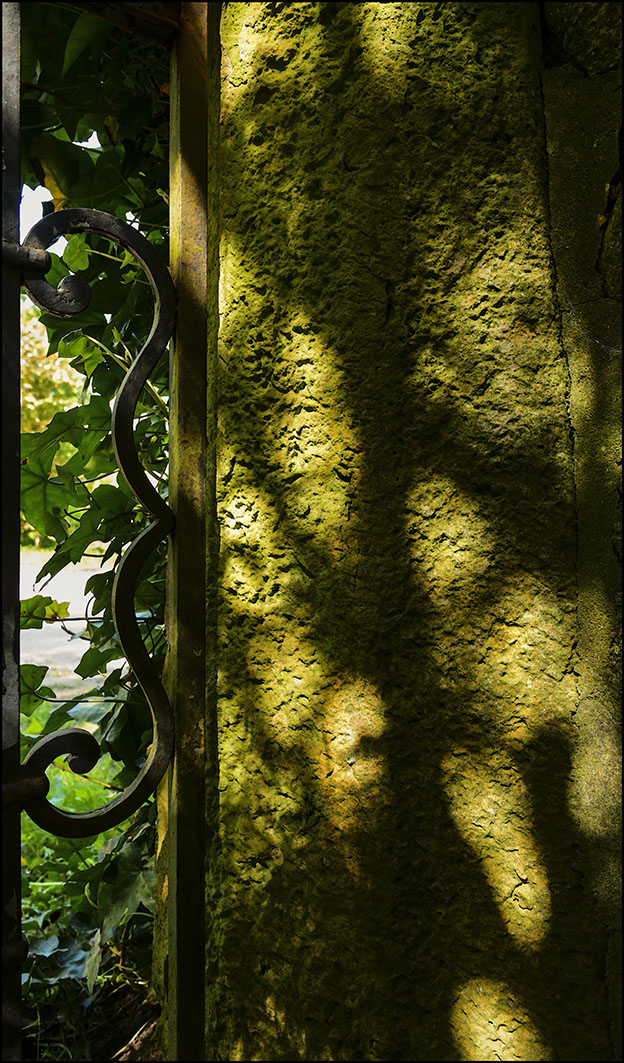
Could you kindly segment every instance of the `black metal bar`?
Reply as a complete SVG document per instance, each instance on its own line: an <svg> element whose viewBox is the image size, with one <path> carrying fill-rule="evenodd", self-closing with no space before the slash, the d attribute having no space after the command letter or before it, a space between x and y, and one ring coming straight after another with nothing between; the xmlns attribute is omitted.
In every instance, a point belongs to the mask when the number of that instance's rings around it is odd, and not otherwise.
<svg viewBox="0 0 624 1063"><path fill-rule="evenodd" d="M2 799L3 805L17 803L21 807L28 801L37 798L45 796L49 789L49 782L45 776L41 777L21 777L11 782L3 782L2 787Z"/></svg>
<svg viewBox="0 0 624 1063"><path fill-rule="evenodd" d="M36 270L44 274L50 270L52 261L48 252L26 247L3 239L2 248L2 257L3 265L21 269Z"/></svg>
<svg viewBox="0 0 624 1063"><path fill-rule="evenodd" d="M149 481L137 455L133 430L136 407L141 390L166 347L173 330L175 295L170 275L152 245L133 227L108 213L80 208L49 214L33 227L22 245L19 241L20 4L2 3L3 56L3 218L2 481L3 515L2 568L3 608L3 1060L21 1060L21 968L29 947L21 932L20 812L23 808L38 825L61 836L88 837L117 824L134 812L153 791L165 772L173 749L173 716L163 684L142 641L134 608L134 595L140 568L151 551L173 529L173 513ZM87 231L105 235L134 255L148 277L154 297L154 318L150 335L122 383L113 410L112 436L119 467L135 494L155 519L122 556L114 581L112 611L121 646L147 698L153 721L153 737L146 763L132 784L110 803L87 814L68 813L48 803L49 782L44 772L57 756L67 753L70 769L81 774L92 769L102 752L90 733L74 727L52 733L34 745L20 767L19 702L19 647L20 285L22 280L34 303L58 317L71 318L89 305L90 290L80 275L66 276L55 289L44 278L52 263L47 250L62 234ZM177 24L157 10L142 13L158 27L156 38L170 37ZM177 9L178 5L113 5L123 22L123 8ZM107 18L108 4L79 5Z"/></svg>
<svg viewBox="0 0 624 1063"><path fill-rule="evenodd" d="M14 785L19 777L19 427L20 371L19 328L20 275L17 268L10 264L3 269L2 288L2 554L3 646L2 767L4 784ZM21 962L24 951L21 932L20 837L20 804L3 802L2 875L3 936L3 1060L21 1060ZM3 62L2 67L3 98L2 119L2 240L14 245L19 242L20 166L19 162L20 80L20 3L2 3Z"/></svg>
<svg viewBox="0 0 624 1063"><path fill-rule="evenodd" d="M32 820L45 829L60 836L88 837L116 825L134 812L156 788L168 765L173 747L173 714L162 681L142 641L134 609L134 594L140 569L152 549L173 530L173 512L151 484L138 457L134 437L134 414L142 388L166 347L174 327L175 294L170 274L153 246L136 229L113 215L86 208L75 208L51 213L34 225L23 242L27 252L43 252L63 234L89 232L104 235L134 255L149 280L154 298L154 320L148 339L129 370L116 397L112 417L113 444L119 467L132 490L155 519L133 542L121 560L115 576L112 597L113 618L122 649L148 701L153 720L153 736L147 760L135 780L112 802L88 813L69 813L49 803L43 793L25 799L23 807ZM100 747L91 734L78 728L67 728L50 734L35 744L25 758L21 770L23 779L44 779L46 770L57 756L68 753L70 769L81 774L91 769L100 757ZM24 286L37 306L61 318L73 317L89 304L90 291L80 274L65 276L55 289L36 270L24 270Z"/></svg>

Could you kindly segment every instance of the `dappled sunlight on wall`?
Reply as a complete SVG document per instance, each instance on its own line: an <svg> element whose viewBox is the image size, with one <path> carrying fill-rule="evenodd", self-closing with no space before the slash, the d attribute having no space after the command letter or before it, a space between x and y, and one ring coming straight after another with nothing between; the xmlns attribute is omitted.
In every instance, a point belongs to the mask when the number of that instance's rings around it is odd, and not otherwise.
<svg viewBox="0 0 624 1063"><path fill-rule="evenodd" d="M411 40L419 34L418 24L422 21L422 14L416 23L412 12L406 9L404 4L395 2L379 3L358 3L354 11L354 19L359 24L361 45L363 52L362 61L370 78L381 84L388 97L392 98L403 93L409 76L409 68L413 61L414 52Z"/></svg>
<svg viewBox="0 0 624 1063"><path fill-rule="evenodd" d="M543 941L549 928L551 905L546 869L532 833L530 798L517 766L509 755L491 750L486 754L476 755L467 750L456 749L445 757L442 766L445 788L449 798L451 813L458 829L480 861L507 931L520 948L535 949Z"/></svg>
<svg viewBox="0 0 624 1063"><path fill-rule="evenodd" d="M610 719L600 719L600 707L596 705L596 732L579 745L574 761L576 770L574 779L570 781L569 792L570 806L574 817L582 831L593 840L613 836L614 827L621 815L622 758L621 751L621 741L616 724ZM586 784L580 788L577 781L580 777Z"/></svg>
<svg viewBox="0 0 624 1063"><path fill-rule="evenodd" d="M461 986L451 1014L451 1022L459 1059L473 1061L506 1060L548 1060L553 1058L548 1046L542 1041L526 1006L518 995L510 991L505 983L484 979L472 979Z"/></svg>
<svg viewBox="0 0 624 1063"><path fill-rule="evenodd" d="M358 859L358 830L364 832L374 824L379 807L391 800L392 788L379 739L384 733L386 710L379 693L373 685L360 679L349 683L345 678L344 683L328 697L324 704L322 720L316 722L322 731L323 741L318 753L315 774L319 781L327 824L327 842L344 847L345 866L357 885L367 886L364 875L370 875L370 869L363 870Z"/></svg>
<svg viewBox="0 0 624 1063"><path fill-rule="evenodd" d="M472 587L476 596L490 566L496 562L496 539L478 502L459 487L454 479L439 472L424 474L419 470L406 499L406 531L413 560L423 575L423 583L439 608L452 607L459 601L463 607L465 593L470 593Z"/></svg>
<svg viewBox="0 0 624 1063"><path fill-rule="evenodd" d="M238 450L236 431L225 433L226 445L219 450L220 474L228 482L238 461L246 482L242 492L258 501L247 501L239 495L231 502L225 525L232 531L245 527L245 535L259 536L262 542L286 543L290 535L289 518L295 518L322 547L340 553L351 506L350 500L357 485L360 449L357 434L341 408L336 408L330 398L342 389L342 374L333 351L320 341L315 324L301 311L295 311L271 335L249 333L245 335L243 361L236 364L236 384L244 404L246 390L252 396L256 387L264 391L265 409L252 411L267 435L257 440L259 454L264 454L269 472L279 478L280 490L287 487L288 497L281 500L263 486L264 504L259 504L257 477L252 471L245 476L245 455ZM280 299L264 269L245 257L231 236L222 246L221 302L228 310L222 329L222 359L227 366L231 347L239 356L240 328L239 311L245 318L258 314L261 320L280 314ZM246 278L244 304L236 307L236 293Z"/></svg>
<svg viewBox="0 0 624 1063"><path fill-rule="evenodd" d="M619 910L622 887L621 836L622 800L622 761L621 728L613 717L603 699L597 697L589 705L592 726L583 729L572 759L573 773L568 785L568 803L572 817L580 832L587 841L594 858L593 888L607 910Z"/></svg>
<svg viewBox="0 0 624 1063"><path fill-rule="evenodd" d="M221 311L218 482L221 538L219 589L219 857L211 867L208 903L218 955L210 987L214 1058L567 1058L570 1044L588 1046L602 1003L599 979L586 988L583 952L570 954L570 939L591 944L591 907L579 886L578 833L566 801L576 736L574 494L567 402L568 377L553 298L543 167L539 77L532 60L533 9L526 5L240 4L226 7L223 28Z"/></svg>

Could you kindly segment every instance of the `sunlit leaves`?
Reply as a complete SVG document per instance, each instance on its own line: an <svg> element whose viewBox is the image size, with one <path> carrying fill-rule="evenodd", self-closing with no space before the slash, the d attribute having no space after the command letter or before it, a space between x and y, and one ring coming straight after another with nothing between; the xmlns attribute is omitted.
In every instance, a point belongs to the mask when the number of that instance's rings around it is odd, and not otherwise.
<svg viewBox="0 0 624 1063"><path fill-rule="evenodd" d="M68 526L65 518L69 509L80 504L75 487L53 478L51 474L51 468L54 454L52 450L37 453L38 435L22 437L21 504L25 519L42 535L51 537L61 543L67 536Z"/></svg>
<svg viewBox="0 0 624 1063"><path fill-rule="evenodd" d="M70 236L62 256L64 262L72 272L80 271L86 269L89 264L89 258L91 250L86 241L86 237L84 233L78 233Z"/></svg>
<svg viewBox="0 0 624 1063"><path fill-rule="evenodd" d="M41 628L45 622L49 623L68 618L68 612L69 602L60 603L48 596L36 595L28 599L23 599L20 603L20 629Z"/></svg>
<svg viewBox="0 0 624 1063"><path fill-rule="evenodd" d="M36 134L30 142L30 159L39 182L49 189L52 194L55 208L60 209L64 206L80 180L85 181L93 169L93 163L89 155L74 144L63 142L57 134L43 131Z"/></svg>
<svg viewBox="0 0 624 1063"><path fill-rule="evenodd" d="M90 458L110 430L111 413L109 403L100 396L92 396L88 403L55 414L47 428L33 437L26 437L28 456L38 456L44 453L50 453L55 456L60 445L64 441L75 447L79 456L80 468L84 469Z"/></svg>
<svg viewBox="0 0 624 1063"><path fill-rule="evenodd" d="M22 448L25 517L43 534L56 540L56 549L36 578L42 581L91 553L118 557L150 520L118 473L111 438L111 404L128 367L149 335L153 317L152 291L135 259L102 236L73 234L45 278L54 286L69 272L79 271L92 291L89 308L74 319L60 319L44 312L39 316L47 334L47 354L42 354L36 373L48 366L71 376L72 393L54 384L33 403ZM111 29L106 21L60 5L23 4L22 176L31 187L43 182L52 192L55 206L100 208L124 219L130 213L167 263L168 61L166 50ZM117 947L110 939L124 933L131 941L136 927L145 926L152 903L153 805L139 811L135 826L89 844L59 838L43 842L26 820L25 834L24 928L33 946L25 971L28 1004L66 999L73 1015L77 981L86 982L92 1002L115 967ZM99 782L103 802L111 798L107 790L130 783L143 762L152 733L151 716L139 685L121 656L111 612L112 574L101 570L88 579L83 656L76 671L93 686L75 702L56 700L44 665L25 665L22 670L23 743L30 746L37 736L67 726L87 726L113 760ZM140 398L136 436L141 461L166 493L168 364L165 356ZM142 573L134 602L143 639L159 667L164 657L165 550L154 553ZM76 810L94 806L88 783L60 767L51 771L51 801ZM41 593L23 603L23 627L31 628L62 619L64 605ZM64 1042L45 1050L40 1058L64 1058L70 1054ZM90 1058L85 1044L73 1041L73 1058ZM126 977L120 960L117 980Z"/></svg>
<svg viewBox="0 0 624 1063"><path fill-rule="evenodd" d="M21 307L21 423L23 432L31 433L41 431L59 408L69 408L79 401L84 378L68 364L48 355L48 347L45 327L39 320L34 308L23 301Z"/></svg>
<svg viewBox="0 0 624 1063"><path fill-rule="evenodd" d="M58 346L58 356L72 359L72 368L82 371L89 378L97 366L106 359L102 352L88 336L80 334L67 339L60 338Z"/></svg>
<svg viewBox="0 0 624 1063"><path fill-rule="evenodd" d="M50 688L43 685L43 681L48 671L48 667L43 665L23 664L20 668L20 712L27 716L31 715L43 701L54 697L54 691Z"/></svg>

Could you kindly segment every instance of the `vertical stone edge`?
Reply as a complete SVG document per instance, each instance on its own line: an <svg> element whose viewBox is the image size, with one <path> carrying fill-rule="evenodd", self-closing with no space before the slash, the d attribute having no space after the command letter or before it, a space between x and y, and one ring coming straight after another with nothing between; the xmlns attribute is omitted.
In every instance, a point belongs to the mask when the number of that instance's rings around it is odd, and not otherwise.
<svg viewBox="0 0 624 1063"><path fill-rule="evenodd" d="M573 445L577 524L577 725L580 742L571 777L570 797L574 815L582 830L586 871L595 898L598 929L604 936L604 978L608 999L612 1059L621 1059L621 595L621 416L621 304L601 273L602 242L599 226L614 228L601 212L610 189L609 181L617 167L617 137L621 76L611 62L615 41L597 38L590 20L610 5L586 5L563 5L541 4L542 30L557 60L542 70L552 256L560 318L560 337L569 372L569 422Z"/></svg>
<svg viewBox="0 0 624 1063"><path fill-rule="evenodd" d="M205 698L206 476L207 224L207 32L209 3L180 4L179 35L173 47L171 79L170 197L171 268L177 295L177 326L171 364L170 479L169 498L176 520L169 553L167 618L169 642L167 681L175 719L174 759L158 793L157 898L154 979L165 1009L161 1033L167 1060L204 1059L204 886Z"/></svg>
<svg viewBox="0 0 624 1063"><path fill-rule="evenodd" d="M219 305L219 233L219 173L221 43L220 28L222 4L215 2L207 4L207 168L207 322L208 334L206 384L207 421L206 426L206 656L205 819L206 856L205 873L205 972L204 981L205 1003L205 1058L209 1058L210 1031L214 1022L215 987L218 983L218 927L215 917L215 891L218 887L220 871L219 854L219 774L217 720L219 535L217 512L217 432Z"/></svg>

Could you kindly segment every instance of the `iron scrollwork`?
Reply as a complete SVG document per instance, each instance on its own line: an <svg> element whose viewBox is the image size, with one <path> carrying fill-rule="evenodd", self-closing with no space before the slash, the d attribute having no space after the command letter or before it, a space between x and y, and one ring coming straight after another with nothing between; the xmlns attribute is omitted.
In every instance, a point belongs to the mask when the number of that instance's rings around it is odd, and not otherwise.
<svg viewBox="0 0 624 1063"><path fill-rule="evenodd" d="M151 285L154 301L154 317L150 334L119 388L112 412L112 438L117 463L129 487L155 519L136 537L119 562L113 583L112 614L120 645L146 697L152 717L153 736L147 759L136 778L120 795L106 805L84 814L65 811L48 802L49 781L45 773L56 757L67 753L69 767L80 775L92 769L102 753L92 734L77 727L55 731L37 742L26 755L21 768L23 808L36 824L54 834L67 837L88 837L115 826L136 811L156 787L166 770L173 748L173 714L163 683L144 645L134 610L134 594L141 566L157 544L172 531L175 516L149 480L137 454L134 436L134 419L137 402L142 389L168 343L174 328L175 295L171 276L152 245L134 227L112 215L94 209L74 208L51 213L35 224L22 244L26 252L44 252L61 236L74 233L94 233L109 238L136 258ZM23 283L31 299L42 309L58 317L72 318L88 307L91 295L89 286L78 273L63 278L55 289L42 276L42 265L31 255L32 266L23 264Z"/></svg>

